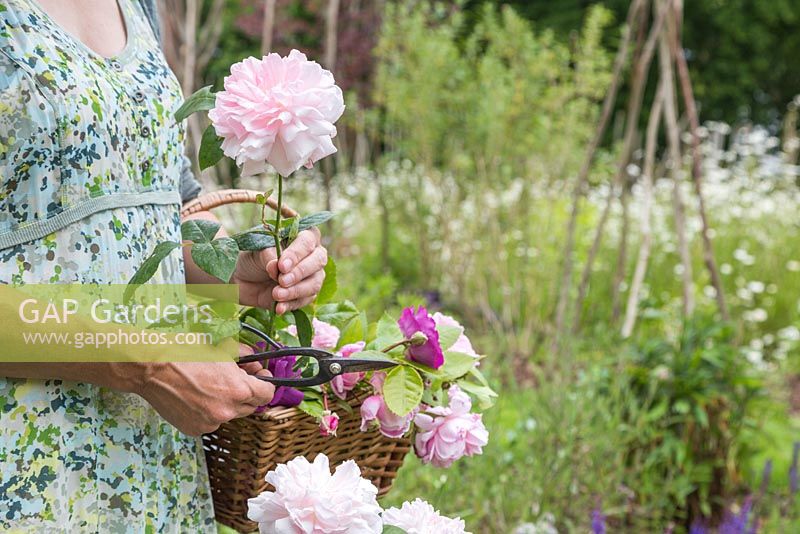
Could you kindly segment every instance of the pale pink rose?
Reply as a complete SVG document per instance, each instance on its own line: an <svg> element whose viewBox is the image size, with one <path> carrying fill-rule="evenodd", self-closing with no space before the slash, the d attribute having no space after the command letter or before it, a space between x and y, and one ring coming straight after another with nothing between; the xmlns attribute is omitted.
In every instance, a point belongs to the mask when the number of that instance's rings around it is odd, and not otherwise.
<svg viewBox="0 0 800 534"><path fill-rule="evenodd" d="M376 421L382 434L391 438L400 438L409 430L417 410L415 410L405 416L398 416L391 411L386 404L381 394L383 382L385 378L385 373L375 373L370 381L378 394L371 396L364 400L361 406L361 414L362 420L361 431L368 431L371 422Z"/></svg>
<svg viewBox="0 0 800 534"><path fill-rule="evenodd" d="M361 416L362 418L361 431L368 431L371 422L377 421L381 433L390 438L401 438L410 428L411 422L414 417L413 413L401 417L393 413L386 405L382 396L378 395L373 395L364 400L361 406Z"/></svg>
<svg viewBox="0 0 800 534"><path fill-rule="evenodd" d="M428 503L420 499L416 499L411 502L405 502L400 508L392 507L383 512L383 521L385 526L391 525L403 529L408 534L469 534L465 529L465 522L459 518L453 519L443 516Z"/></svg>
<svg viewBox="0 0 800 534"><path fill-rule="evenodd" d="M332 139L337 133L334 123L340 118L345 109L342 91L336 84L332 74L297 50L292 50L286 58L274 53L259 59L251 57L231 66L231 74L224 79L224 91L217 93L215 107L208 114L218 136L223 138L222 148L226 156L233 158L242 168L245 176L264 172L266 163L270 164L283 176L288 176L303 166L310 167L317 161L336 152Z"/></svg>
<svg viewBox="0 0 800 534"><path fill-rule="evenodd" d="M418 428L415 441L415 451L424 463L430 463L438 467L448 467L455 461L464 456L470 456L482 453L482 447L488 443L488 432L483 424L481 414L471 414L471 399L456 386L451 386L448 392L450 402L448 407L434 407L416 415L414 421Z"/></svg>
<svg viewBox="0 0 800 534"><path fill-rule="evenodd" d="M341 399L346 399L347 393L353 389L359 381L364 378L365 373L348 373L337 376L330 382L332 391ZM363 351L366 342L361 341L356 343L346 345L340 349L339 354L343 357L349 357L353 354Z"/></svg>
<svg viewBox="0 0 800 534"><path fill-rule="evenodd" d="M305 457L298 457L268 473L265 480L276 490L262 493L258 497L248 500L248 518L258 523L260 534L340 534L349 533L380 534L382 530L381 509L377 501L377 488L370 482L362 477L357 464L351 460L339 465L332 476L328 458L320 453L311 464Z"/></svg>
<svg viewBox="0 0 800 534"><path fill-rule="evenodd" d="M312 347L321 349L332 350L335 348L338 343L340 336L340 329L319 319L313 318L312 323L314 334L312 341Z"/></svg>
<svg viewBox="0 0 800 534"><path fill-rule="evenodd" d="M336 432L339 425L339 418L338 414L329 410L325 410L321 418L319 427L321 435L325 437L336 436Z"/></svg>
<svg viewBox="0 0 800 534"><path fill-rule="evenodd" d="M312 347L325 350L333 350L338 343L340 336L340 330L336 327L323 321L313 318L312 323L313 332ZM290 325L286 329L286 331L297 338L297 329L295 325Z"/></svg>
<svg viewBox="0 0 800 534"><path fill-rule="evenodd" d="M433 320L437 326L442 325L457 328L461 330L461 334L455 343L450 347L446 349L449 351L458 352L470 355L476 358L481 357L474 349L471 342L465 334L463 326L451 316L445 315L437 311L433 316Z"/></svg>

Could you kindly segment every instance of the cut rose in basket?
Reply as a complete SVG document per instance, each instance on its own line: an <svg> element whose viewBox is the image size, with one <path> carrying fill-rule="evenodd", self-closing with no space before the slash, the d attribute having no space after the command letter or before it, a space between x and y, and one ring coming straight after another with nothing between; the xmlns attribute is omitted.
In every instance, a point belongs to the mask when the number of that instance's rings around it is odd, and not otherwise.
<svg viewBox="0 0 800 534"><path fill-rule="evenodd" d="M376 324L368 324L366 316L348 301L333 303L319 299L311 309L313 330L308 334L314 346L324 346L341 356L365 359L391 357L398 365L387 372L380 371L340 375L327 385L304 389L304 398L299 408L319 420L321 434L332 436L330 418L335 417L337 427L343 410L353 409L343 400L355 400L359 403L360 427L363 432L377 431L390 438L400 438L412 433L415 437L415 452L423 461L437 467L448 467L461 457L480 454L489 439L480 414L473 412L473 399L482 409L490 406L495 395L476 366L480 358L474 350L461 325L452 317L439 313L432 317L424 307L405 308L394 318L387 314ZM432 342L436 343L436 352L442 353L442 362L438 369L419 363L415 349ZM288 344L296 343L297 327L291 324L281 332ZM471 354L450 350L454 347L469 347ZM336 284L335 268L325 284Z"/></svg>
<svg viewBox="0 0 800 534"><path fill-rule="evenodd" d="M409 347L407 351L408 358L416 362L424 364L433 369L439 369L444 363L444 354L439 339L436 322L427 312L425 308L420 306L416 310L412 308L405 308L398 322L401 332L408 338L417 335L420 341Z"/></svg>
<svg viewBox="0 0 800 534"><path fill-rule="evenodd" d="M358 383L364 378L365 373L347 373L336 377L330 382L332 392L342 400L346 400L348 393L353 390ZM339 350L338 354L346 358L363 351L366 344L363 340L358 342L349 344L343 347Z"/></svg>
<svg viewBox="0 0 800 534"><path fill-rule="evenodd" d="M471 413L472 403L468 395L462 392L458 386L454 385L448 390L449 402L448 407L431 407L416 415L414 421L418 429L415 438L415 449L417 454L423 461L438 467L449 467L456 460L464 456L471 456L482 453L482 449L488 442L488 432L482 422L481 415Z"/></svg>
<svg viewBox="0 0 800 534"><path fill-rule="evenodd" d="M337 467L332 475L328 457L319 453L311 464L305 457L300 457L281 465L266 475L266 480L274 489L249 500L248 519L259 523L260 534L271 534L342 533L346 532L381 533L383 528L381 517L381 509L377 501L377 488L369 481L363 478L355 462L348 461Z"/></svg>
<svg viewBox="0 0 800 534"><path fill-rule="evenodd" d="M469 534L462 519L444 517L428 503L419 499L405 503L399 508L381 509L376 498L378 490L371 482L361 476L359 468L352 460L344 462L331 473L330 461L326 455L318 454L312 463L302 456L280 465L266 475L266 480L272 487L274 491L267 491L248 501L248 517L259 524L259 534L338 534L347 533L374 534L388 533L401 534Z"/></svg>
<svg viewBox="0 0 800 534"><path fill-rule="evenodd" d="M383 387L386 377L385 373L375 373L370 381L375 393L363 401L360 412L362 421L361 430L366 431L372 426L376 426L383 435L392 438L400 438L409 431L416 409L409 413L401 416L396 414L389 409L383 396Z"/></svg>
<svg viewBox="0 0 800 534"><path fill-rule="evenodd" d="M465 523L461 518L451 518L443 516L428 503L420 499L416 499L411 502L404 502L400 508L393 507L383 511L382 518L385 526L393 526L403 530L408 534L466 534Z"/></svg>

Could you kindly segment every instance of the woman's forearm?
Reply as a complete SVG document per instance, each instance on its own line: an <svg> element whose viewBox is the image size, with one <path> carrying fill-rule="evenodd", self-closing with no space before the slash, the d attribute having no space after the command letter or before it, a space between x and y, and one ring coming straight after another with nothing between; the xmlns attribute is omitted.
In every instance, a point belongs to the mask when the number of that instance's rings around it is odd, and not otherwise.
<svg viewBox="0 0 800 534"><path fill-rule="evenodd" d="M151 370L148 366L159 365L144 363L115 363L99 362L92 363L0 363L0 377L9 378L46 379L54 379L95 384L124 392L137 393L141 392Z"/></svg>

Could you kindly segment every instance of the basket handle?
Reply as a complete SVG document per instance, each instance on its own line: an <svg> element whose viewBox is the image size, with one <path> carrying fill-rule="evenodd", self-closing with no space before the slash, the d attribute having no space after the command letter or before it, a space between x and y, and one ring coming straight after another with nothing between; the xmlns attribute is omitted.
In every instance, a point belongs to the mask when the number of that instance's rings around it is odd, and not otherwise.
<svg viewBox="0 0 800 534"><path fill-rule="evenodd" d="M257 203L257 196L264 193L253 190L243 189L226 189L203 194L193 200L188 202L182 207L181 214L184 216L203 211L208 211L218 207L230 204L243 203ZM288 218L296 217L299 214L291 208L284 205L282 208L282 216ZM277 201L270 196L267 200L267 205L273 210L277 210Z"/></svg>

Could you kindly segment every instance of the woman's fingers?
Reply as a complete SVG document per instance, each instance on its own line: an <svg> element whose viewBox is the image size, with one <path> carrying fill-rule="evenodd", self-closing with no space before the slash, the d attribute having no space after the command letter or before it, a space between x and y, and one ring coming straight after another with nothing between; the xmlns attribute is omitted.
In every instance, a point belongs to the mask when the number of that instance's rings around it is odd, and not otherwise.
<svg viewBox="0 0 800 534"><path fill-rule="evenodd" d="M264 369L262 364L259 362L249 362L251 363L239 364L240 368L242 369L250 375L255 375ZM240 357L254 354L254 349L244 344L240 343L239 350L239 355Z"/></svg>
<svg viewBox="0 0 800 534"><path fill-rule="evenodd" d="M264 405L271 401L276 388L273 384L259 379L256 377L273 377L272 373L267 369L262 367L258 372L253 374L253 378L255 378L263 385L264 391L268 394L269 398L255 396L255 402L249 405L254 409Z"/></svg>
<svg viewBox="0 0 800 534"><path fill-rule="evenodd" d="M315 301L316 295L302 299L298 299L283 303L278 304L277 311L279 314L283 314L293 310L301 309Z"/></svg>
<svg viewBox="0 0 800 534"><path fill-rule="evenodd" d="M252 398L246 404L250 406L243 406L243 416L249 415L253 410L248 411L249 407L256 408L268 404L272 399L276 389L274 385L268 382L255 378L258 376L273 376L268 370L263 369L254 376L248 376L249 383L252 393Z"/></svg>
<svg viewBox="0 0 800 534"><path fill-rule="evenodd" d="M299 233L296 239L283 252L278 264L279 269L281 274L287 274L304 259L313 253L316 248L320 245L320 234L318 229L313 228Z"/></svg>
<svg viewBox="0 0 800 534"><path fill-rule="evenodd" d="M302 306L297 306L298 302L306 302L303 305L310 303L315 298L322 286L325 276L324 271L320 270L304 280L288 288L279 286L273 290L273 297L278 306L276 311L280 314Z"/></svg>
<svg viewBox="0 0 800 534"><path fill-rule="evenodd" d="M269 277L277 283L280 273L278 269L278 260L272 260L266 264L266 269Z"/></svg>
<svg viewBox="0 0 800 534"><path fill-rule="evenodd" d="M321 246L317 246L312 252L298 263L289 273L281 274L278 279L280 285L286 289L324 270L328 260L327 250Z"/></svg>

